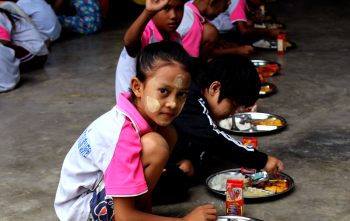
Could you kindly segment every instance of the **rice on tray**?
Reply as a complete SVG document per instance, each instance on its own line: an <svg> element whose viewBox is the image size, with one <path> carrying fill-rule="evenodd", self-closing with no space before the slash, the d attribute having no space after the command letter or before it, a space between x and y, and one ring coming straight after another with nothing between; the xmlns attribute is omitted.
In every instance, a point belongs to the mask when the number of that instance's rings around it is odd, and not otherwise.
<svg viewBox="0 0 350 221"><path fill-rule="evenodd" d="M227 180L243 180L243 185L244 187L248 185L249 181L250 180L246 179L244 175L240 173L234 174L235 175L231 174L227 173L229 174L220 174L215 176L210 180L209 184L212 189L220 191L226 191L226 186Z"/></svg>

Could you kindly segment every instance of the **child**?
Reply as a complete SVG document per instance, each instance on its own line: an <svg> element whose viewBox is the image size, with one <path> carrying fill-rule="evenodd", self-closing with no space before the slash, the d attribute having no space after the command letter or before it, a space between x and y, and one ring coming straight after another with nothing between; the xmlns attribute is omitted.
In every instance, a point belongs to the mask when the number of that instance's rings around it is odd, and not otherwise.
<svg viewBox="0 0 350 221"><path fill-rule="evenodd" d="M208 63L199 73L197 85L192 81L185 105L182 112L172 123L178 132L178 140L171 155L170 162L177 165L189 178L197 174L197 177L206 172L208 163L212 155L228 160L241 166L265 170L270 174L274 174L283 170L283 163L279 160L266 154L244 145L240 142L235 140L230 136L217 128L214 122L227 118L235 112L240 105L252 106L258 98L261 85L258 74L253 64L247 59L239 55L227 54L219 57ZM172 180L164 183L172 183L177 186L176 180ZM180 191L173 194L181 195ZM164 182L163 181L161 176L160 182Z"/></svg>
<svg viewBox="0 0 350 221"><path fill-rule="evenodd" d="M60 35L61 31L61 26L55 13L50 5L46 1L42 0L18 0L17 3L36 24L40 33L41 33L42 37L46 43L46 47L50 45L50 43L58 39Z"/></svg>
<svg viewBox="0 0 350 221"><path fill-rule="evenodd" d="M169 41L165 41L146 46L137 57L137 75L131 79L131 93L120 93L117 106L93 122L84 132L76 142L65 158L61 172L61 176L55 200L55 209L60 221L71 220L128 220L132 221L137 220L175 220L199 221L214 220L218 217L213 205L208 205L198 208L183 218L168 218L151 215L151 193L161 174L171 152L173 145L169 144L161 135L155 132L158 124L165 127L170 125L172 121L181 111L186 99L190 84L192 64L191 59L186 52L179 44Z"/></svg>
<svg viewBox="0 0 350 221"><path fill-rule="evenodd" d="M225 12L219 15L216 19L211 22L216 26L220 33L220 38L230 41L238 41L243 42L239 38L246 38L243 36L251 35L255 36L260 35L271 37L277 37L278 34L284 33L285 32L279 29L265 28L266 29L255 28L252 26L248 26L247 21L246 13L248 4L251 8L256 9L262 4L263 0L232 0L231 4ZM237 35L244 35L240 37Z"/></svg>
<svg viewBox="0 0 350 221"><path fill-rule="evenodd" d="M3 92L11 90L16 86L20 79L19 66L19 60L15 58L15 52L10 48L3 46L10 43L11 39L10 35L7 31L7 30L2 27L0 22L0 93Z"/></svg>
<svg viewBox="0 0 350 221"><path fill-rule="evenodd" d="M74 32L82 34L91 34L95 33L101 29L102 23L102 15L99 0L57 0L54 5L53 9L58 16L60 22L63 27L68 29Z"/></svg>
<svg viewBox="0 0 350 221"><path fill-rule="evenodd" d="M20 60L20 67L21 71L28 71L40 68L45 64L49 53L47 48L38 30L31 24L21 17L17 16L2 8L0 8L0 22L5 29L10 33L11 37L11 43L5 46L12 48L15 52L15 56ZM18 7L15 3L9 2L4 2L8 4L12 3L14 5L13 10L14 10Z"/></svg>
<svg viewBox="0 0 350 221"><path fill-rule="evenodd" d="M184 0L161 0L157 1L151 0L146 0L146 7L142 13L138 18L131 26L126 33L124 38L125 46L119 58L116 74L116 99L118 100L119 93L129 92L130 82L131 78L136 76L136 65L135 57L140 50L142 48L149 44L162 41L164 39L168 39L182 44L180 35L175 31L181 22L183 14Z"/></svg>
<svg viewBox="0 0 350 221"><path fill-rule="evenodd" d="M230 45L225 42L219 42L219 34L217 28L208 21L215 19L218 15L226 10L231 3L231 0L195 0L187 3L186 2L184 16L182 22L177 30L181 35L184 47L192 57L199 58L200 65L206 65L208 58L218 57L223 54L230 53L240 54L243 56L250 57L254 51L251 46L244 46L240 47L236 45ZM219 43L225 43L219 47Z"/></svg>

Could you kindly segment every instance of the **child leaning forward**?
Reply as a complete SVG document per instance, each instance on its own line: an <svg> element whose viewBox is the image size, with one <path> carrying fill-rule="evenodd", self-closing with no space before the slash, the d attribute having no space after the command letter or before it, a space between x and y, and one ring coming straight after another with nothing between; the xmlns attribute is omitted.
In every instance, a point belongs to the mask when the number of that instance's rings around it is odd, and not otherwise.
<svg viewBox="0 0 350 221"><path fill-rule="evenodd" d="M60 220L87 220L150 221L168 221L174 220L197 221L217 220L217 212L213 205L200 206L183 218L169 218L156 216L151 214L151 194L160 176L172 150L174 143L168 141L177 139L176 133L161 135L155 132L158 125L165 127L169 126L174 118L179 115L183 107L190 87L192 66L191 59L185 50L177 42L165 41L146 46L137 57L137 75L131 79L131 87L132 93L120 93L117 106L93 122L83 133L70 150L65 159L62 167L61 176L55 200L55 210Z"/></svg>

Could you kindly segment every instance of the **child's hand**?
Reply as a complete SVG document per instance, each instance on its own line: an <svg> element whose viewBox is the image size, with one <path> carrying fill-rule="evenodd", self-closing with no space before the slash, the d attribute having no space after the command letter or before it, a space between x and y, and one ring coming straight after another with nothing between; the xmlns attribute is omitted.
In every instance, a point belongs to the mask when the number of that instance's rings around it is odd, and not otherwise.
<svg viewBox="0 0 350 221"><path fill-rule="evenodd" d="M268 159L266 164L264 168L262 169L264 170L269 174L275 174L284 170L283 162L274 157L268 156Z"/></svg>
<svg viewBox="0 0 350 221"><path fill-rule="evenodd" d="M194 173L194 169L193 165L190 160L186 159L184 159L176 163L176 165L190 178L192 177Z"/></svg>
<svg viewBox="0 0 350 221"><path fill-rule="evenodd" d="M156 12L160 11L167 5L170 0L147 0L146 3L146 10L150 12Z"/></svg>
<svg viewBox="0 0 350 221"><path fill-rule="evenodd" d="M271 29L273 28L269 29L270 33L270 37L277 37L278 34L283 34L286 33L282 30L280 29Z"/></svg>
<svg viewBox="0 0 350 221"><path fill-rule="evenodd" d="M213 205L208 204L208 205L198 207L182 219L185 221L216 221L217 219L217 211Z"/></svg>
<svg viewBox="0 0 350 221"><path fill-rule="evenodd" d="M254 51L253 47L248 45L245 45L238 48L238 53L244 57L247 58L251 57L254 52Z"/></svg>

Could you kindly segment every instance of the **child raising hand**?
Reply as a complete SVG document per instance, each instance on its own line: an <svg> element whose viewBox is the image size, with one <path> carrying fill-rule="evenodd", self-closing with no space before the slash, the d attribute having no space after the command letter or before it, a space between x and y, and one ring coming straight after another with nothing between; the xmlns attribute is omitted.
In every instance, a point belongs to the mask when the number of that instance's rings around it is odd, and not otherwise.
<svg viewBox="0 0 350 221"><path fill-rule="evenodd" d="M183 218L169 218L152 215L151 194L173 149L173 144L169 144L156 130L158 125L165 127L170 125L174 118L179 115L185 103L191 80L192 66L191 58L180 44L170 41L165 41L146 46L138 55L136 67L137 75L131 79L131 93L121 93L117 104L114 108L97 119L86 129L70 150L63 163L60 180L55 200L55 208L57 215L61 221L72 220L84 220L93 221L97 220L140 221L213 221L217 219L217 212L213 205L207 205L199 207ZM165 136L173 136L177 137L177 133L172 133Z"/></svg>
<svg viewBox="0 0 350 221"><path fill-rule="evenodd" d="M119 58L116 74L116 99L118 100L119 93L124 93L129 91L131 78L136 76L136 62L135 58L141 49L147 45L165 40L171 40L182 44L180 35L176 31L182 20L184 7L184 0L147 0L145 9L127 31L124 37L125 46Z"/></svg>

